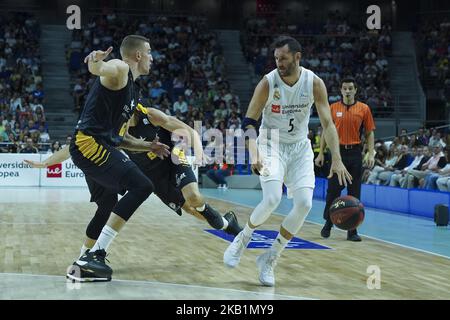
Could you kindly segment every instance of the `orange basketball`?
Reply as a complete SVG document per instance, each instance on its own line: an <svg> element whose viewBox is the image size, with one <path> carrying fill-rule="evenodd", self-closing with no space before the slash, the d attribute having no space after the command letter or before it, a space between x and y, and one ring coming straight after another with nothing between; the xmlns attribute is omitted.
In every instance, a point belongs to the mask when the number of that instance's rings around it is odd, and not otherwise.
<svg viewBox="0 0 450 320"><path fill-rule="evenodd" d="M344 196L338 198L334 200L329 210L330 218L333 224L339 228L345 230L354 230L363 222L365 214L364 207L362 203L356 198L352 196Z"/></svg>

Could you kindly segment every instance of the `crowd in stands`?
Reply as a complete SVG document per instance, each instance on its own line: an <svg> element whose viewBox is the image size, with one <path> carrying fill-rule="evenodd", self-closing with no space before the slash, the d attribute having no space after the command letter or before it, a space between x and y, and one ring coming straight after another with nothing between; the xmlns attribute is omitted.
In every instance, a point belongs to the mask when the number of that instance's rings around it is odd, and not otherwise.
<svg viewBox="0 0 450 320"><path fill-rule="evenodd" d="M47 143L50 139L44 111L44 91L42 82L39 40L40 36L40 27L33 15L26 13L9 13L0 15L0 152L38 152L37 143Z"/></svg>
<svg viewBox="0 0 450 320"><path fill-rule="evenodd" d="M439 90L439 96L446 104L447 108L450 108L450 71L449 67L450 55L450 18L438 19L430 17L421 19L420 26L417 34L418 46L418 51L421 63L423 83L425 87L432 87Z"/></svg>
<svg viewBox="0 0 450 320"><path fill-rule="evenodd" d="M72 41L67 50L68 64L74 82L73 93L75 108L80 112L93 78L88 72L87 67L82 61L91 50L106 50L110 45L115 48L111 58L120 58L118 50L123 37L129 34L139 34L151 39L153 62L150 75L141 77L137 82L141 90L144 102L150 106L157 108L169 115L173 115L194 128L194 121L201 121L204 129L217 128L225 132L225 128L236 128L240 127L242 115L238 96L232 93L226 77L225 61L216 34L208 30L205 18L188 16L158 17L148 16L144 18L132 17L120 17L113 13L95 16L85 28L73 32Z"/></svg>
<svg viewBox="0 0 450 320"><path fill-rule="evenodd" d="M402 129L400 135L396 137L391 141L386 141L378 140L375 145L375 165L372 169L366 168L363 174L362 182L368 184L391 186L406 188L415 188L431 190L450 191L450 132L448 127L444 130L419 128L415 133L408 134L406 130ZM317 135L310 134L311 142L316 153L318 153L318 146L320 143L320 128ZM322 168L315 168L317 176L325 177L328 170L321 172Z"/></svg>
<svg viewBox="0 0 450 320"><path fill-rule="evenodd" d="M387 57L391 52L391 25L384 25L379 32L369 31L354 26L337 11L330 12L326 23L321 25L304 22L289 23L280 17L268 18L256 18L248 19L243 33L242 42L243 51L248 61L254 64L256 74L261 76L275 68L275 62L270 48L275 35L289 35L297 38L302 46L302 54L301 65L313 71L323 79L328 89L329 97L331 103L340 99L339 81L342 76L353 75L359 86L358 91L359 99L370 105L376 117L389 117L392 113L393 98L389 89L388 64Z"/></svg>

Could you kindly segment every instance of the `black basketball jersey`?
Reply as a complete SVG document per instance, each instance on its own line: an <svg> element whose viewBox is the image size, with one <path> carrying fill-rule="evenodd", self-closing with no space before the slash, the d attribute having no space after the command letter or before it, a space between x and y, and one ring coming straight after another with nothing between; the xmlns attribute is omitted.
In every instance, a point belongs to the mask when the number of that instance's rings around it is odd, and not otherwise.
<svg viewBox="0 0 450 320"><path fill-rule="evenodd" d="M129 134L136 138L143 139L146 141L153 141L158 136L160 142L169 146L170 150L172 150L174 146L171 133L165 129L154 125L150 122L146 113L146 109L139 103L134 115L137 117L137 125L129 128ZM128 155L132 161L136 163L141 168L151 169L155 167L163 161L157 155L152 152L135 152L127 150L124 150Z"/></svg>
<svg viewBox="0 0 450 320"><path fill-rule="evenodd" d="M137 104L137 93L134 84L131 69L128 75L128 82L126 86L120 90L116 91L111 90L103 86L100 81L100 77L97 77L87 97L84 108L77 125L76 129L83 132L84 134L99 138L111 145L117 146L122 142L126 129L126 124L133 114Z"/></svg>

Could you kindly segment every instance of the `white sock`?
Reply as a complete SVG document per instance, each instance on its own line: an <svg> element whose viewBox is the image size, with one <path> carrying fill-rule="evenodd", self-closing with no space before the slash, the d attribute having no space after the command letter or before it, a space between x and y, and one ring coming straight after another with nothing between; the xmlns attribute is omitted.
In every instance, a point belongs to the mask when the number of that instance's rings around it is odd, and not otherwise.
<svg viewBox="0 0 450 320"><path fill-rule="evenodd" d="M276 252L278 256L280 256L282 251L283 251L287 244L290 240L287 239L282 236L280 232L277 237L274 241L272 245L271 250L275 251Z"/></svg>
<svg viewBox="0 0 450 320"><path fill-rule="evenodd" d="M206 207L204 203L201 207L196 207L195 209L199 212L203 212L204 211Z"/></svg>
<svg viewBox="0 0 450 320"><path fill-rule="evenodd" d="M228 226L229 224L227 220L223 217L222 218L223 222L223 226L222 230L225 230Z"/></svg>
<svg viewBox="0 0 450 320"><path fill-rule="evenodd" d="M96 251L102 249L106 251L113 240L118 233L113 229L107 225L106 224L103 228L101 233L99 237L91 251Z"/></svg>
<svg viewBox="0 0 450 320"><path fill-rule="evenodd" d="M80 257L84 255L87 250L89 250L91 249L87 247L83 244L80 251Z"/></svg>
<svg viewBox="0 0 450 320"><path fill-rule="evenodd" d="M244 228L243 230L243 234L245 238L247 238L251 239L254 229L250 228L248 223L247 223Z"/></svg>

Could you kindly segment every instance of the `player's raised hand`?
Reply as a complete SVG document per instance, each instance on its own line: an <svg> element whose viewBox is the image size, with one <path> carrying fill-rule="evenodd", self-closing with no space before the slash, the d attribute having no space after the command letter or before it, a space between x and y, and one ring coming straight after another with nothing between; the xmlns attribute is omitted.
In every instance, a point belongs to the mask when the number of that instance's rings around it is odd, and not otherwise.
<svg viewBox="0 0 450 320"><path fill-rule="evenodd" d="M347 183L351 184L352 182L352 177L348 171L347 170L342 161L343 160L333 160L331 165L329 177L327 178L331 178L336 172L338 178L339 184L342 185L347 186Z"/></svg>
<svg viewBox="0 0 450 320"><path fill-rule="evenodd" d="M151 143L150 147L150 151L151 151L156 154L159 158L164 159L164 158L169 156L170 154L170 150L169 146L159 142L159 137L156 137Z"/></svg>
<svg viewBox="0 0 450 320"><path fill-rule="evenodd" d="M45 168L48 166L43 162L39 162L28 160L24 160L25 163L29 165L33 168Z"/></svg>
<svg viewBox="0 0 450 320"><path fill-rule="evenodd" d="M111 45L106 51L96 50L92 51L89 55L85 57L84 62L86 63L93 62L95 63L101 60L103 60L112 52L113 48Z"/></svg>

